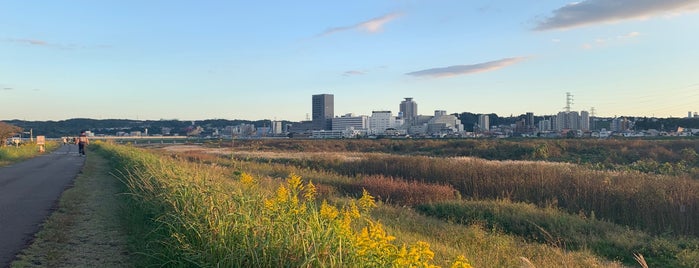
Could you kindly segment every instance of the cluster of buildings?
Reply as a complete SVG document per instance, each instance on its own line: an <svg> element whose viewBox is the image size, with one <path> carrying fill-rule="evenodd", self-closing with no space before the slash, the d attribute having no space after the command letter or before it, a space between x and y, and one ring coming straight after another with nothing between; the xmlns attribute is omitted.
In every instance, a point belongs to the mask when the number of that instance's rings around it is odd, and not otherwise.
<svg viewBox="0 0 699 268"><path fill-rule="evenodd" d="M455 137L463 135L464 129L459 118L442 110L436 110L433 115L419 115L417 103L411 98L406 98L399 104L399 113L395 116L392 111L384 110L372 111L372 115L363 115L347 114L339 116L334 116L334 96L329 94L312 95L312 120L292 124L287 128L288 133L297 136L308 136L314 138L344 138L389 136L394 137L407 137L411 136L424 137Z"/></svg>
<svg viewBox="0 0 699 268"><path fill-rule="evenodd" d="M658 131L632 132L634 125L632 120L626 117L604 118L596 118L587 111L571 111L569 102L565 110L553 115L535 116L531 111L520 117L512 124L504 124L492 125L489 114L480 114L472 127L469 123L468 132L458 117L443 110L435 110L432 115L418 115L418 105L413 98L409 97L400 102L398 115L388 110L377 110L368 115L344 114L337 117L334 113L334 94L318 94L312 96L312 116L310 120L285 124L281 121L272 121L269 127L257 127L245 124L227 128L218 133L225 136L254 137L270 136L324 138L389 137L393 138L422 137L426 138L465 137L590 137L605 138L613 135L626 136L659 136L668 134Z"/></svg>
<svg viewBox="0 0 699 268"><path fill-rule="evenodd" d="M496 137L500 138L509 137L581 137L604 138L615 135L629 137L648 136L695 135L699 134L699 129L684 129L670 133L652 130L634 131L634 120L626 117L602 118L594 117L594 112L570 110L571 95L567 92L568 102L564 110L552 115L536 116L531 112L504 120L493 114L473 114L462 119L443 110L436 110L430 115L418 115L418 105L413 98L407 97L399 103L399 112L395 114L389 110L380 110L372 111L371 115L358 115L350 113L338 116L334 115L334 94L322 94L312 95L312 117L302 122L270 121L262 126L249 123L243 123L234 126L216 127L207 127L195 126L194 122L179 135L206 137L244 138L285 137L304 138L355 138L359 137L376 138L380 137L399 138L413 137L418 138ZM149 136L146 128L145 133L138 131L127 133L118 131L117 136ZM162 127L162 136L171 136L172 128ZM699 118L696 112L689 111L688 117ZM492 119L497 121L494 125Z"/></svg>

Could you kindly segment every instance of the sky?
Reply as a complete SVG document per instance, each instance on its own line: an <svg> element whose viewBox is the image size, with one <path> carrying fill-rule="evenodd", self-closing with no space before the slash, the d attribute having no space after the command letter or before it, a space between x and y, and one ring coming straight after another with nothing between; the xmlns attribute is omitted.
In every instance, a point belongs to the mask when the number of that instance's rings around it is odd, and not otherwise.
<svg viewBox="0 0 699 268"><path fill-rule="evenodd" d="M509 116L532 112L536 115L556 114L566 106L566 92L572 95L571 111L593 110L596 116L686 117L688 112L699 111L699 0L584 0L577 2L550 0L533 1L393 0L325 1L250 1L68 0L62 1L0 0L0 120L62 120L74 118L153 120L166 119L193 120L211 119L276 120L304 121L311 113L312 94L334 94L335 116L347 114L369 115L376 110L388 110L398 114L400 101L409 96L418 104L418 114L433 115L434 111L488 113Z"/></svg>

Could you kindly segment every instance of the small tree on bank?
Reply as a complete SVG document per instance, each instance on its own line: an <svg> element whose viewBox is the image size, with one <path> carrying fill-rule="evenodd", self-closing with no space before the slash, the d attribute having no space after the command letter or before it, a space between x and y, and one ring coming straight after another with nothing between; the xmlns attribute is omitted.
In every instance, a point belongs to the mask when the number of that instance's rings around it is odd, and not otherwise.
<svg viewBox="0 0 699 268"><path fill-rule="evenodd" d="M22 128L3 122L0 122L0 147L5 147L7 143L7 139L15 135L21 131L22 131Z"/></svg>

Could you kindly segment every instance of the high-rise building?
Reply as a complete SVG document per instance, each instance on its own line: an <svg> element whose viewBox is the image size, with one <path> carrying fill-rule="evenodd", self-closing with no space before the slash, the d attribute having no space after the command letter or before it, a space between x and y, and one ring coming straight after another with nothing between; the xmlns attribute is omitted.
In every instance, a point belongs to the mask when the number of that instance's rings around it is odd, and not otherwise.
<svg viewBox="0 0 699 268"><path fill-rule="evenodd" d="M567 121L569 125L568 129L576 130L580 130L580 116L578 112L576 111L572 111L567 114L568 115L568 119Z"/></svg>
<svg viewBox="0 0 699 268"><path fill-rule="evenodd" d="M539 131L549 131L552 129L551 124L551 120L547 119L544 119L538 122L538 127Z"/></svg>
<svg viewBox="0 0 699 268"><path fill-rule="evenodd" d="M406 97L405 100L400 103L399 110L405 120L406 124L412 124L414 121L415 117L417 117L417 103L412 99L414 98Z"/></svg>
<svg viewBox="0 0 699 268"><path fill-rule="evenodd" d="M590 116L589 112L585 111L581 111L580 114L580 130L585 131L589 131L590 129Z"/></svg>
<svg viewBox="0 0 699 268"><path fill-rule="evenodd" d="M534 114L531 112L527 112L526 115L525 119L525 123L526 127L531 128L533 128L535 126L534 123Z"/></svg>
<svg viewBox="0 0 699 268"><path fill-rule="evenodd" d="M312 96L312 121L315 129L326 130L331 130L331 120L334 116L334 95L330 94L320 94Z"/></svg>
<svg viewBox="0 0 699 268"><path fill-rule="evenodd" d="M282 125L282 121L271 121L271 133L274 134L279 134L283 133Z"/></svg>
<svg viewBox="0 0 699 268"><path fill-rule="evenodd" d="M489 130L489 115L485 114L482 114L478 116L478 130L476 131L483 132L488 132Z"/></svg>

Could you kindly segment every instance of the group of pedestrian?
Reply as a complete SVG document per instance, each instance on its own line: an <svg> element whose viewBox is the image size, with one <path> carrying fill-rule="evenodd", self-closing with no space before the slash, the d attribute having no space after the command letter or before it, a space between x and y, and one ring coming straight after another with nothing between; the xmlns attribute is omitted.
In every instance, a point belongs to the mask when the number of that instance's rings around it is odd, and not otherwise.
<svg viewBox="0 0 699 268"><path fill-rule="evenodd" d="M85 132L86 131L81 131L80 136L71 138L65 137L63 137L63 144L65 145L69 143L73 143L78 145L79 149L79 154L83 156L85 156L85 148L89 143L89 141Z"/></svg>

